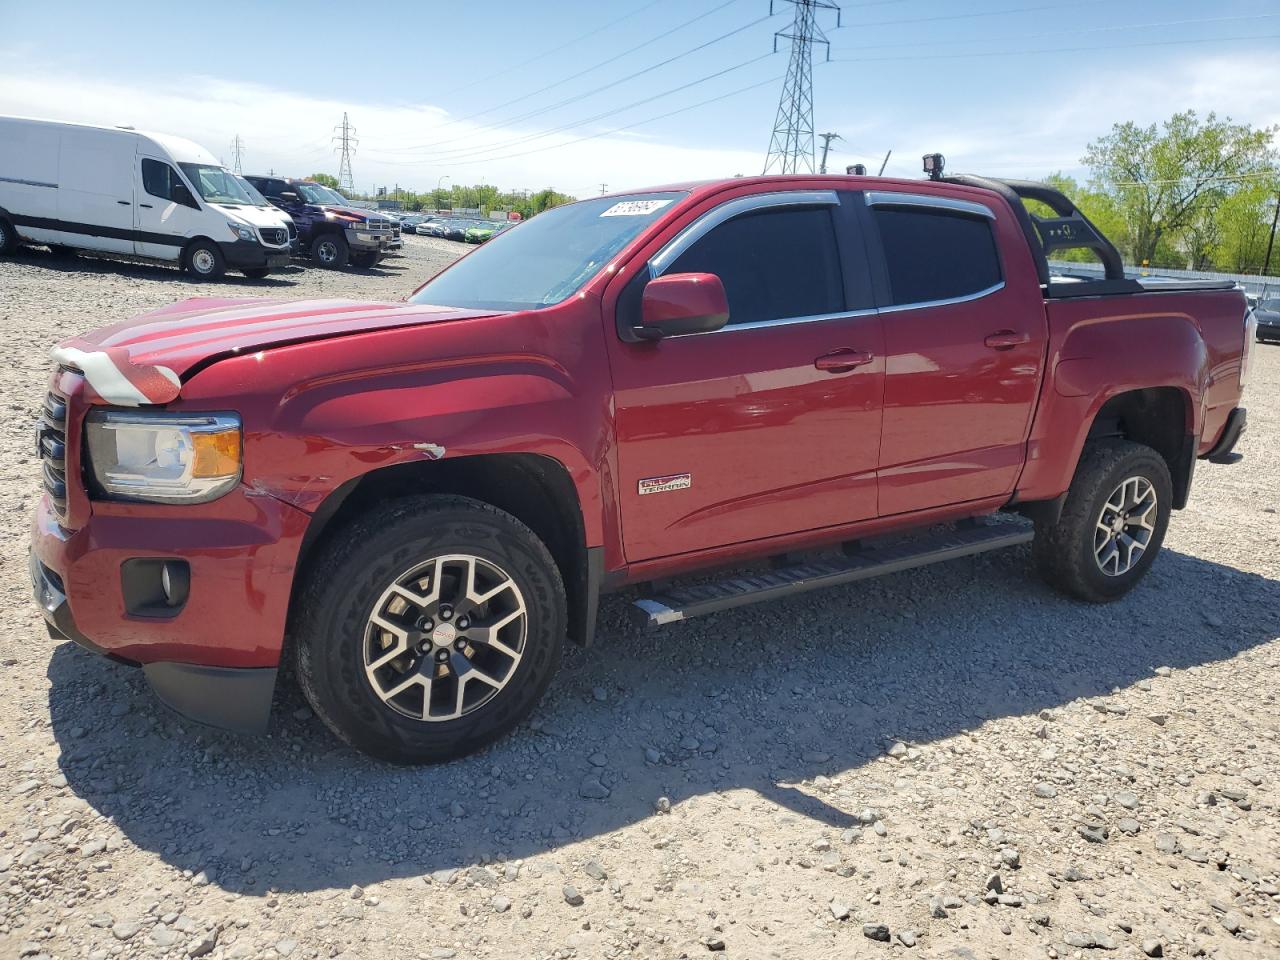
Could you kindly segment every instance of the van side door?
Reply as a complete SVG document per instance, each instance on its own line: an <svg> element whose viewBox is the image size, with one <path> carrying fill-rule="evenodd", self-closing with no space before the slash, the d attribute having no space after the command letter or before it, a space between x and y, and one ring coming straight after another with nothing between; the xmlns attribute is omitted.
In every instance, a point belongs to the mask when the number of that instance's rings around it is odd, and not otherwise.
<svg viewBox="0 0 1280 960"><path fill-rule="evenodd" d="M209 211L201 211L194 195L170 160L141 154L136 164L137 186L137 230L134 252L140 256L173 261L178 260L186 241L199 234L209 235L216 232L209 223L202 231L199 227ZM176 200L174 186L183 185L185 195ZM228 236L210 236L216 242L226 242Z"/></svg>
<svg viewBox="0 0 1280 960"><path fill-rule="evenodd" d="M57 219L69 245L85 249L130 254L134 253L134 178L132 170L137 150L137 137L126 131L70 127L63 128L59 153Z"/></svg>

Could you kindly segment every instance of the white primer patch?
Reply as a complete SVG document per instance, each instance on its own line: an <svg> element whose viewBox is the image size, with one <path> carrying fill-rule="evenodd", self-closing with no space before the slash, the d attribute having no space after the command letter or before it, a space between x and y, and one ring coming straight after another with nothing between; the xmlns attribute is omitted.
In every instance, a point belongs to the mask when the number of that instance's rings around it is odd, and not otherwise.
<svg viewBox="0 0 1280 960"><path fill-rule="evenodd" d="M414 443L413 448L422 451L429 460L438 460L444 457L446 453L446 448L438 443Z"/></svg>
<svg viewBox="0 0 1280 960"><path fill-rule="evenodd" d="M104 351L87 352L73 347L55 347L51 352L51 358L55 363L75 367L83 373L87 382L104 400L117 405L135 407L153 403L130 382ZM176 387L180 387L181 383L176 373L167 367L157 366L153 368Z"/></svg>

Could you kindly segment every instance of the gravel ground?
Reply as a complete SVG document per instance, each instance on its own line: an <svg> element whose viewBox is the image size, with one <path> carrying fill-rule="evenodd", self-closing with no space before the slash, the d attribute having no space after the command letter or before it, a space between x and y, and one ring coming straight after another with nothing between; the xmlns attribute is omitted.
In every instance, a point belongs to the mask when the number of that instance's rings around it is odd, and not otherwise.
<svg viewBox="0 0 1280 960"><path fill-rule="evenodd" d="M1 394L10 415L0 434L0 584L5 596L0 644L6 687L0 726L0 957L433 958L699 957L720 951L737 958L1280 957L1280 347L1257 347L1242 464L1199 467L1190 508L1175 516L1164 552L1143 586L1119 604L1095 608L1060 599L1035 578L1022 548L636 635L623 626L624 597L609 599L595 650L570 650L556 684L531 723L484 753L444 767L406 770L379 765L338 746L291 688L279 692L271 736L246 740L193 727L158 707L138 672L48 639L30 600L25 567L27 527L39 487L29 428L47 381L47 347L62 336L193 294L401 297L458 250L446 242L411 237L406 255L366 274L299 270L267 283L194 284L172 270L29 253L0 265Z"/></svg>

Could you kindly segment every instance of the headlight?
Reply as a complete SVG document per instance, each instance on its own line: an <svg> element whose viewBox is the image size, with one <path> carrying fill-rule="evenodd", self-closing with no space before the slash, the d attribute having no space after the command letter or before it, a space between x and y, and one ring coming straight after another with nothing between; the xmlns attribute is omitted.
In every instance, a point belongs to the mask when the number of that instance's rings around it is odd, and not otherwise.
<svg viewBox="0 0 1280 960"><path fill-rule="evenodd" d="M242 474L241 420L233 414L184 414L106 411L95 411L87 417L86 433L90 464L100 494L109 499L197 503L215 500L236 486Z"/></svg>
<svg viewBox="0 0 1280 960"><path fill-rule="evenodd" d="M227 223L233 235L242 240L253 241L257 239L253 229L248 226L231 223Z"/></svg>

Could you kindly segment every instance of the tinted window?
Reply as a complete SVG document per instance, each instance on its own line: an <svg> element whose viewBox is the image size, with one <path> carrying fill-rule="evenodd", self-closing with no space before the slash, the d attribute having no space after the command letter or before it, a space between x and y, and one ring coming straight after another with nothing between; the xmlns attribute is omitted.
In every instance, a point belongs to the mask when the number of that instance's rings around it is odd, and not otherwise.
<svg viewBox="0 0 1280 960"><path fill-rule="evenodd" d="M730 308L729 323L733 325L842 312L845 308L842 273L829 209L792 209L788 208L743 215L718 226L679 256L663 273L707 272L717 275L723 283Z"/></svg>
<svg viewBox="0 0 1280 960"><path fill-rule="evenodd" d="M150 159L143 159L141 163L144 189L150 195L167 200L172 200L172 188L182 183L175 170L170 166L162 162Z"/></svg>
<svg viewBox="0 0 1280 960"><path fill-rule="evenodd" d="M982 291L1000 282L1001 272L997 250L989 221L985 218L934 211L876 208L873 213L879 229L894 304L909 304L962 297Z"/></svg>

